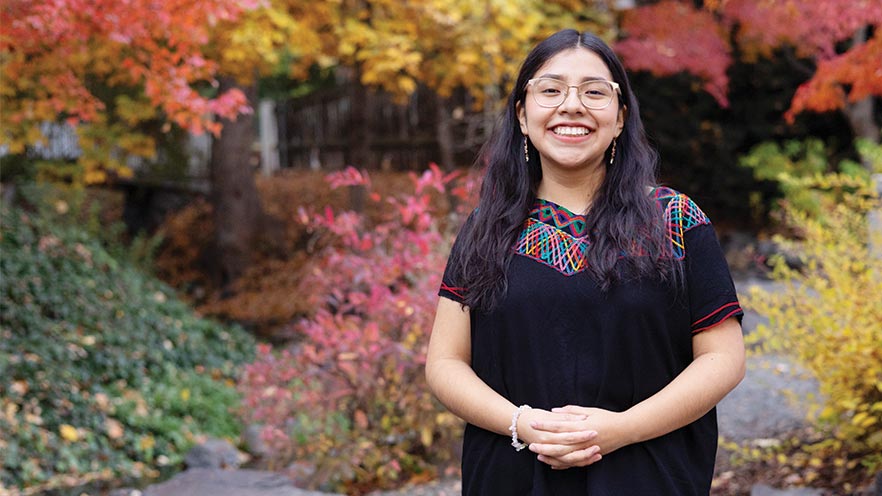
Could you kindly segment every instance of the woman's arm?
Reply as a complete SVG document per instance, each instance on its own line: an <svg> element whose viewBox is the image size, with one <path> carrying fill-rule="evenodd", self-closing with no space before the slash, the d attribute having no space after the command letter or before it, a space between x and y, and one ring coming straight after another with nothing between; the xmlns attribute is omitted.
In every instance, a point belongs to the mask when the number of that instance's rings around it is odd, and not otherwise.
<svg viewBox="0 0 882 496"><path fill-rule="evenodd" d="M453 413L472 424L510 438L509 428L513 413L517 408L513 403L496 392L477 376L471 366L470 316L468 309L449 299L441 297L437 309L436 316L428 348L426 364L426 377L430 390ZM520 438L526 441L532 441L538 437L529 426L531 421L555 422L560 427L587 419L583 414L555 413L533 408L522 413L518 422L518 433ZM539 433L543 442L554 443L559 446L579 445L593 455L599 450L592 442L590 446L583 446L595 436L596 432L569 425L568 429L557 432L547 432Z"/></svg>
<svg viewBox="0 0 882 496"><path fill-rule="evenodd" d="M623 446L648 440L664 435L697 420L709 411L744 378L745 370L745 354L741 326L735 318L730 318L716 326L693 336L693 362L664 388L652 396L623 412L613 412L606 410L571 405L551 411L586 415L587 419L580 425L543 421L534 421L532 427L537 430L560 433L572 428L596 430L599 435L590 442L600 446L602 454L607 454ZM584 455L581 451L573 451L572 446L535 443L529 448L539 455L539 459L557 468L583 465Z"/></svg>

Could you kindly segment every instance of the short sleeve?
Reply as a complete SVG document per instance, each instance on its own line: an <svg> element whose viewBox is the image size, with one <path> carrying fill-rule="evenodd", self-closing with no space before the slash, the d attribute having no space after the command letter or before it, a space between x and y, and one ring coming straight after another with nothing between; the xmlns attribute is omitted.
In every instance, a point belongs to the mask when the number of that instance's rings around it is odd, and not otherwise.
<svg viewBox="0 0 882 496"><path fill-rule="evenodd" d="M459 303L463 303L465 298L466 289L463 284L459 273L461 266L459 262L462 256L465 243L465 238L464 233L468 232L474 214L471 214L466 220L458 233L450 252L444 272L438 294L439 296L447 298Z"/></svg>
<svg viewBox="0 0 882 496"><path fill-rule="evenodd" d="M743 315L727 262L725 258L712 225L709 221L695 226L684 233L685 259L685 275L688 291L691 319L691 330L693 334L707 330L731 317L737 317L740 321Z"/></svg>

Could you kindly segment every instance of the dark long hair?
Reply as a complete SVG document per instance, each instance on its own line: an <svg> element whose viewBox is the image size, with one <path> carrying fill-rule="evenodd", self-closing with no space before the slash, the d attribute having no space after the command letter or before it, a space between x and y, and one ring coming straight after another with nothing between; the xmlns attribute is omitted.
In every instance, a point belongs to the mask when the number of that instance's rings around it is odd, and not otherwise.
<svg viewBox="0 0 882 496"><path fill-rule="evenodd" d="M524 61L501 118L479 157L478 163L486 166L478 207L460 234L463 249L452 267L466 290L464 303L474 309L490 310L507 288L506 272L513 255L513 247L534 202L542 174L538 152L530 145L530 160L526 162L523 149L524 137L519 126L517 104L524 104L527 81L552 57L567 49L580 48L592 51L604 61L621 90L620 107L626 106L624 127L618 139L614 165L608 166L604 180L592 205L589 231L590 247L586 254L588 269L605 292L625 275L640 277L651 276L666 278L674 264L656 203L648 194L647 187L656 186L657 154L646 138L637 102L622 64L607 44L595 35L568 29L556 33L536 45ZM610 161L608 149L603 165Z"/></svg>

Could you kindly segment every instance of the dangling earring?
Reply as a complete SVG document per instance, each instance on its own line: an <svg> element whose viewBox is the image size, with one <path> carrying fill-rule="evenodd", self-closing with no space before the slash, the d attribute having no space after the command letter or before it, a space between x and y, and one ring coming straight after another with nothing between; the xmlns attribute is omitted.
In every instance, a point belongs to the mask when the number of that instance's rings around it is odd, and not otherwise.
<svg viewBox="0 0 882 496"><path fill-rule="evenodd" d="M529 163L529 152L528 143L528 139L525 135L524 140L524 151L525 161Z"/></svg>
<svg viewBox="0 0 882 496"><path fill-rule="evenodd" d="M614 137L612 144L612 148L609 163L611 165L613 165L616 153L616 140Z"/></svg>

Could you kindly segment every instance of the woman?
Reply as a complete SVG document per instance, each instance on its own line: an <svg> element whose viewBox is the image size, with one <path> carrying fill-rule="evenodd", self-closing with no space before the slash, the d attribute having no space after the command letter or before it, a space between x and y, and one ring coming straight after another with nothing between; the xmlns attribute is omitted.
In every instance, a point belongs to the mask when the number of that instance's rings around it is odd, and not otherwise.
<svg viewBox="0 0 882 496"><path fill-rule="evenodd" d="M565 29L538 44L524 61L501 122L482 155L487 166L478 207L463 227L452 250L444 276L426 364L427 379L434 394L453 412L467 421L463 450L463 493L467 495L689 495L709 493L717 442L715 404L737 385L744 375L744 352L740 323L741 311L729 272L709 220L687 196L655 184L656 155L646 141L635 98L621 63L601 39Z"/></svg>

